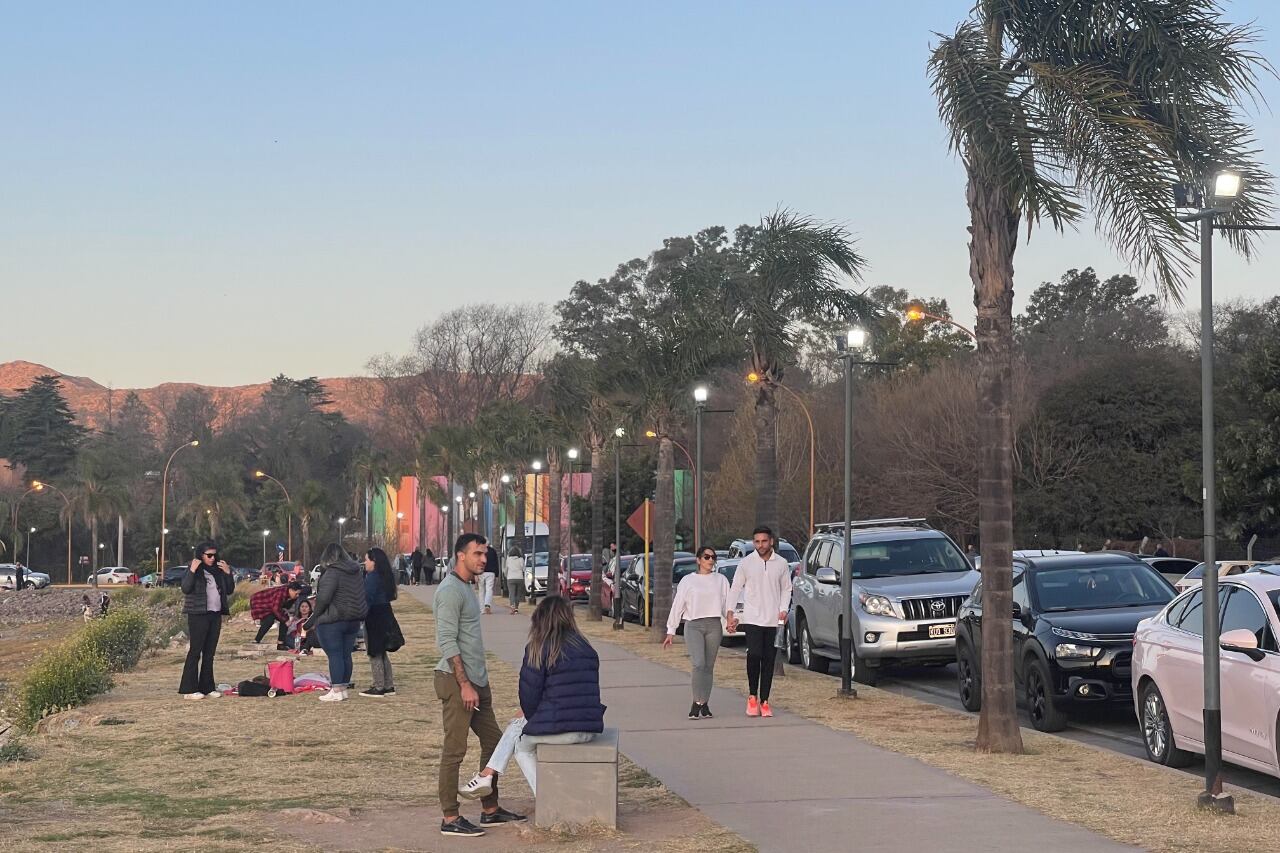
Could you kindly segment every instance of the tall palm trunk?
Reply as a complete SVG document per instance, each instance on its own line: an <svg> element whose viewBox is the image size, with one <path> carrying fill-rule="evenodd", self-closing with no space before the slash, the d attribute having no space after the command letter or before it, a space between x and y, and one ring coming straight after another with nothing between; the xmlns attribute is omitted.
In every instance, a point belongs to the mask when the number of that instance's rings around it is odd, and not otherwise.
<svg viewBox="0 0 1280 853"><path fill-rule="evenodd" d="M780 536L777 505L777 410L774 387L763 379L757 392L754 421L756 450L755 503L755 524L769 527L775 535Z"/></svg>
<svg viewBox="0 0 1280 853"><path fill-rule="evenodd" d="M299 515L299 523L302 540L302 557L303 565L309 569L312 565L310 547L310 535L311 515L308 513Z"/></svg>
<svg viewBox="0 0 1280 853"><path fill-rule="evenodd" d="M92 565L95 573L99 567L98 528L98 520L95 514L90 517L92 560Z"/></svg>
<svg viewBox="0 0 1280 853"><path fill-rule="evenodd" d="M526 473L522 468L516 474L512 482L516 483L513 522L515 540L524 554L533 553L537 546L531 548L531 544L536 543L536 529L534 539L525 536L527 488Z"/></svg>
<svg viewBox="0 0 1280 853"><path fill-rule="evenodd" d="M559 453L549 452L548 456L549 504L547 521L549 530L548 547L548 579L550 584L552 576L558 571L562 544L561 517L562 482ZM568 552L572 554L571 544Z"/></svg>
<svg viewBox="0 0 1280 853"><path fill-rule="evenodd" d="M664 431L659 446L653 525L653 557L651 565L653 594L650 635L655 641L660 642L666 635L666 623L672 604L672 569L675 545L674 506L674 479L673 444Z"/></svg>
<svg viewBox="0 0 1280 853"><path fill-rule="evenodd" d="M589 551L591 555L592 577L591 577L588 619L592 621L599 621L601 617L601 597L603 566L601 561L604 533L603 526L604 494L603 485L604 447L598 436L592 435L591 440L591 478L590 491L591 523Z"/></svg>
<svg viewBox="0 0 1280 853"><path fill-rule="evenodd" d="M981 540L983 604L981 668L982 674L982 707L976 744L978 750L1003 753L1021 753L1023 746L1016 713L1012 639L1008 621L1012 606L1013 490L1013 436L1010 406L1012 330L1013 261L1019 219L1002 192L971 165L966 195L971 212L970 273L976 294L979 377L979 531Z"/></svg>

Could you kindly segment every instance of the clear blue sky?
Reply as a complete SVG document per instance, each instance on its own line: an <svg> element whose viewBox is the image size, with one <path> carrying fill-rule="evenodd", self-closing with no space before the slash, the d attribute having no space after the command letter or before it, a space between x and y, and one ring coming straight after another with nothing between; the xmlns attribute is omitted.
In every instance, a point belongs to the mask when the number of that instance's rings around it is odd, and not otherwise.
<svg viewBox="0 0 1280 853"><path fill-rule="evenodd" d="M788 3L378 3L59 4L5 3L0 72L6 84L0 162L0 271L8 297L0 361L22 358L123 388L180 380L225 384L261 381L281 371L294 376L359 374L372 353L405 350L415 328L466 301L558 300L578 278L597 278L675 234L754 220L779 205L849 225L872 265L869 281L948 298L958 318L971 318L962 175L946 148L924 67L933 32L952 30L972 0ZM1121 272L1119 259L1086 228L1078 235L1037 232L1016 258L1019 295L1074 265ZM1223 298L1274 295L1280 242L1272 238L1252 266L1221 255L1217 278ZM1255 20L1268 31L1261 52L1280 61L1280 2L1241 0L1224 4L1233 21ZM1270 164L1280 163L1280 123L1265 109L1255 120ZM1269 100L1280 103L1280 84L1265 82Z"/></svg>

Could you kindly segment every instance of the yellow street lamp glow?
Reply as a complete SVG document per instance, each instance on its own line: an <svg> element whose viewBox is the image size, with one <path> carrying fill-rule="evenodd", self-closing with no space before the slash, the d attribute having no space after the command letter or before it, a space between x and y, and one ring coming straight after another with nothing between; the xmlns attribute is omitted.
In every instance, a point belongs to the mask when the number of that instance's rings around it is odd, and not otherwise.
<svg viewBox="0 0 1280 853"><path fill-rule="evenodd" d="M753 371L746 374L746 381L749 383L754 384L759 382L761 378L759 374Z"/></svg>
<svg viewBox="0 0 1280 853"><path fill-rule="evenodd" d="M925 315L921 307L914 305L907 307L905 314L908 321L918 321L923 320Z"/></svg>
<svg viewBox="0 0 1280 853"><path fill-rule="evenodd" d="M196 447L200 444L199 440L192 440L189 445L189 446Z"/></svg>
<svg viewBox="0 0 1280 853"><path fill-rule="evenodd" d="M261 470L255 470L254 473L255 478L262 478L265 476L265 472Z"/></svg>
<svg viewBox="0 0 1280 853"><path fill-rule="evenodd" d="M655 431L651 429L645 431L645 436L651 439L656 438L659 434Z"/></svg>

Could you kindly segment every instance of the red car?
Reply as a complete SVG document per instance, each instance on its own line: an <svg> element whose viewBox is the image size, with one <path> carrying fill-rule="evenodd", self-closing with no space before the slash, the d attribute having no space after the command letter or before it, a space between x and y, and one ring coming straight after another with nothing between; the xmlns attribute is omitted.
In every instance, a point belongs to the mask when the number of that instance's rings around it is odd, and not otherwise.
<svg viewBox="0 0 1280 853"><path fill-rule="evenodd" d="M286 583L293 580L304 579L304 572L303 567L300 563L291 561L265 563L260 571L260 576L272 577L279 583Z"/></svg>
<svg viewBox="0 0 1280 853"><path fill-rule="evenodd" d="M557 588L556 593L571 600L588 600L590 595L590 582L592 573L591 556L587 554L576 554L572 556L572 570L568 569L570 558L561 556L560 566L557 578Z"/></svg>

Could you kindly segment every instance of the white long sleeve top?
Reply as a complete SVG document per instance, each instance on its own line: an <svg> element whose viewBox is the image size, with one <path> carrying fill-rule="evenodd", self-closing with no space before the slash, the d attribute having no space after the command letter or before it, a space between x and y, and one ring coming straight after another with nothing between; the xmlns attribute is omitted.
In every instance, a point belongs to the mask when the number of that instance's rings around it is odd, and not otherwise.
<svg viewBox="0 0 1280 853"><path fill-rule="evenodd" d="M667 623L667 634L674 635L682 619L689 620L712 617L722 617L725 613L730 586L726 577L717 570L706 574L698 573L687 575L678 583Z"/></svg>
<svg viewBox="0 0 1280 853"><path fill-rule="evenodd" d="M739 622L764 627L776 627L781 620L780 616L789 608L792 589L790 564L775 551L766 563L757 552L753 552L743 558L736 569L726 608L726 614L736 608L741 598L744 608Z"/></svg>

